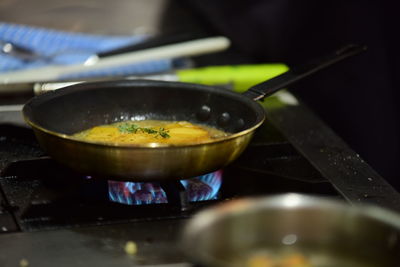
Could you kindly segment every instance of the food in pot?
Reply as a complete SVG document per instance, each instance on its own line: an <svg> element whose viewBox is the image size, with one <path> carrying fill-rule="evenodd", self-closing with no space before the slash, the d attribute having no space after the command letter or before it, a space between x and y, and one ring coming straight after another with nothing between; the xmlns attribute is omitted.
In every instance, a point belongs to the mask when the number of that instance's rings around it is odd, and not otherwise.
<svg viewBox="0 0 400 267"><path fill-rule="evenodd" d="M299 253L287 253L279 255L272 255L265 253L258 253L250 256L247 261L246 267L313 267L310 262L303 254Z"/></svg>
<svg viewBox="0 0 400 267"><path fill-rule="evenodd" d="M199 125L184 121L173 121L151 120L143 120L141 121L126 121L105 125L100 125L78 133L74 134L73 137L80 140L92 142L97 142L119 144L130 144L134 145L143 144L158 143L175 145L196 144L209 142L228 135L226 132L207 126Z"/></svg>

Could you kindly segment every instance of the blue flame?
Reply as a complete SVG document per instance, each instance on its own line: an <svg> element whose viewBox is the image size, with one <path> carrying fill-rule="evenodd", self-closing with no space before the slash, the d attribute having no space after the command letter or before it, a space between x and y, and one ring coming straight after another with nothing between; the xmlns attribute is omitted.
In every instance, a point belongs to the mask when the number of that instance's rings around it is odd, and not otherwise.
<svg viewBox="0 0 400 267"><path fill-rule="evenodd" d="M129 205L137 205L150 204L169 203L165 192L158 183L127 182L113 181L108 181L109 191L109 198L111 201ZM218 195L222 182L222 171L220 170L215 172L189 179L180 181L186 191L191 202L213 200L218 199Z"/></svg>

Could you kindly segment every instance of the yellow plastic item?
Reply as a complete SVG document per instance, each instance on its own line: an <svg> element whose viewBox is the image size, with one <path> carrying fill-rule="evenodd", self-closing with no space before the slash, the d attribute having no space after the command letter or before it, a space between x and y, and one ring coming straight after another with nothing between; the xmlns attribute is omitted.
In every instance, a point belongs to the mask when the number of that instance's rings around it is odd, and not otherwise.
<svg viewBox="0 0 400 267"><path fill-rule="evenodd" d="M285 64L279 63L271 63L269 64L242 65L212 66L193 69L180 70L176 73L179 78L179 81L192 83L196 83L208 85L225 85L229 84L232 85L233 89L238 92L244 92L252 86L264 81L272 78L288 70L288 68Z"/></svg>

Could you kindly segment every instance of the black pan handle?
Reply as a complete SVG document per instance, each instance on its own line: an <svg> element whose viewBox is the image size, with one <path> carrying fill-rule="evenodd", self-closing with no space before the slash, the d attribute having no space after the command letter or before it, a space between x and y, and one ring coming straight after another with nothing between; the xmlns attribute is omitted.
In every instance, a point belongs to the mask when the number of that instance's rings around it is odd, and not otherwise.
<svg viewBox="0 0 400 267"><path fill-rule="evenodd" d="M304 78L309 76L314 73L325 68L354 55L356 55L366 50L366 46L356 45L352 44L344 47L324 57L309 63L306 65L292 68L286 72L280 75L268 80L258 84L252 87L242 94L251 98L255 100L259 100L264 98Z"/></svg>

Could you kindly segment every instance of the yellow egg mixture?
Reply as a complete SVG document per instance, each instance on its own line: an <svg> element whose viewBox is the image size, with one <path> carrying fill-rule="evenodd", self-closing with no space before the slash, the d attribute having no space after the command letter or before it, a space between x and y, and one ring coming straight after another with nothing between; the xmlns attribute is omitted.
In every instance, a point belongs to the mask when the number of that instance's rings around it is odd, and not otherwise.
<svg viewBox="0 0 400 267"><path fill-rule="evenodd" d="M228 135L228 133L222 131L211 127L195 124L185 121L172 121L150 120L144 120L140 121L125 121L112 124L97 126L81 132L74 134L73 137L80 140L94 142L126 144L142 144L157 143L179 145L205 143Z"/></svg>

